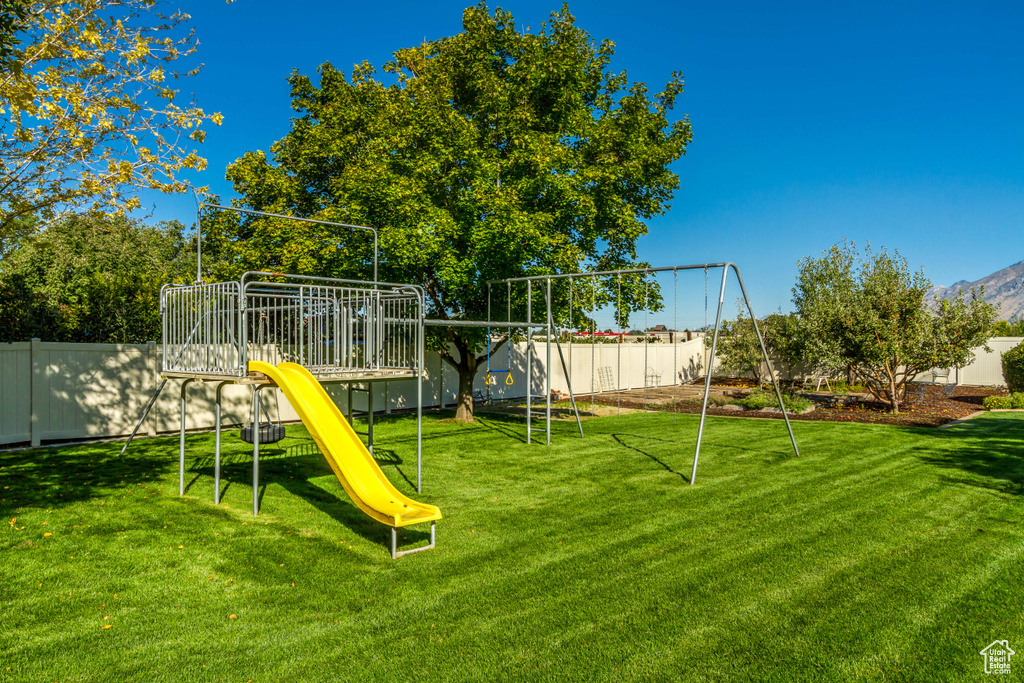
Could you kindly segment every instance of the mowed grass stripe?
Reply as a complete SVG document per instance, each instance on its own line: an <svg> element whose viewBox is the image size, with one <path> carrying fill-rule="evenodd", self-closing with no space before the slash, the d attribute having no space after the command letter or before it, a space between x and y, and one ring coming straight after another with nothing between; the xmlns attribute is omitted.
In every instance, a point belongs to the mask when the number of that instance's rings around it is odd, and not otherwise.
<svg viewBox="0 0 1024 683"><path fill-rule="evenodd" d="M1021 468L1024 420L987 417L946 430L795 423L803 457L795 459L782 421L709 419L696 488L688 485L697 419L653 414L587 420L584 441L571 423L555 423L553 446L524 444L524 423L505 416L484 416L470 427L427 418L423 499L443 507L438 549L392 563L386 554L387 531L356 511L301 427L289 427L289 439L268 447L262 460L263 514L252 520L249 447L226 436L224 504L212 506L212 435L189 436L190 494L177 499L176 439L144 440L121 461L109 444L0 456L0 510L17 525L0 530L2 617L13 626L0 636L0 678L95 680L96 670L120 680L352 680L714 680L961 679L980 673L979 650L996 638L1020 639L1022 597ZM413 495L416 431L407 415L377 421L379 457L396 486Z"/></svg>

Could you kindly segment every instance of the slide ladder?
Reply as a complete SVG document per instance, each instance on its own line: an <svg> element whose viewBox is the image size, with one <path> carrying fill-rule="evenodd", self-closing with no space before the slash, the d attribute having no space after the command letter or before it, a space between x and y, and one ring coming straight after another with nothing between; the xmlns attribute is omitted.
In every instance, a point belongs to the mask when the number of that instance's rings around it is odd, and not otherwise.
<svg viewBox="0 0 1024 683"><path fill-rule="evenodd" d="M284 362L276 366L261 361L250 361L248 367L250 371L264 374L283 391L349 496L364 513L391 528L391 555L396 557L433 548L435 540L435 522L442 518L440 510L435 506L412 500L396 489L386 477L362 441L322 386L307 369L296 363ZM430 542L427 546L403 552L397 551L397 529L407 525L431 522Z"/></svg>

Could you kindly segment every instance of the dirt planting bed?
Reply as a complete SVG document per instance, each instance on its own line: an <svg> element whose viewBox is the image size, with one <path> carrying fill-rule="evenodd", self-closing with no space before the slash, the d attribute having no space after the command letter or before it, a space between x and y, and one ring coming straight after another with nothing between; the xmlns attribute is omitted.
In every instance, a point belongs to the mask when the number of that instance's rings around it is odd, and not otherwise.
<svg viewBox="0 0 1024 683"><path fill-rule="evenodd" d="M900 414L894 415L882 404L868 394L837 395L826 392L801 392L803 396L816 402L814 410L802 415L790 415L791 420L874 423L914 426L938 426L966 416L981 409L985 396L1004 394L1004 390L991 387L957 386L951 396L947 396L941 386L927 387L925 396L908 405L901 406ZM691 386L662 388L595 395L593 401L607 406L684 413L700 413L703 387ZM782 419L781 413L774 411L738 411L733 407L720 407L709 404L708 414L714 415L751 417L769 419ZM737 398L751 390L735 380L727 385L711 386L711 397ZM589 406L592 400L589 395L577 397L581 410Z"/></svg>

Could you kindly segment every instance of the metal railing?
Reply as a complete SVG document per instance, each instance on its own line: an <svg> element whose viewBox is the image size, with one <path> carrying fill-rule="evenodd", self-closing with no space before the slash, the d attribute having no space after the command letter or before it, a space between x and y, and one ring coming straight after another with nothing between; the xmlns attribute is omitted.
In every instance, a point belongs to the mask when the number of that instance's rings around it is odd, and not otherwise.
<svg viewBox="0 0 1024 683"><path fill-rule="evenodd" d="M257 360L275 364L286 361L299 363L316 375L394 374L419 372L422 329L422 294L414 287L381 283L363 283L321 278L288 276L266 273L247 273L237 282L164 287L161 303L164 341L163 373L241 377L247 375L248 361Z"/></svg>
<svg viewBox="0 0 1024 683"><path fill-rule="evenodd" d="M161 307L163 334L164 372L239 376L245 374L239 328L240 282L219 283L184 286L165 286L161 293Z"/></svg>

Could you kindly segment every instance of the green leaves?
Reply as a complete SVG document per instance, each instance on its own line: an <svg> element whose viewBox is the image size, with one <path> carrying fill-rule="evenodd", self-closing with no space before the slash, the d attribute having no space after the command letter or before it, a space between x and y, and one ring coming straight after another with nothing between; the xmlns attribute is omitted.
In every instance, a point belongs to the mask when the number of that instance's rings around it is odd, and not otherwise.
<svg viewBox="0 0 1024 683"><path fill-rule="evenodd" d="M683 82L677 73L662 93L652 96L645 87L607 69L614 50L608 41L597 46L564 7L535 33L518 32L512 14L479 4L464 11L462 33L399 50L381 67L382 79L368 63L356 65L350 78L327 62L319 68L319 84L297 72L290 77L293 110L298 114L288 135L272 145L270 159L251 152L228 167L227 177L251 208L380 227L381 279L424 285L431 317L481 319L487 314L487 281L521 276L636 266L636 241L648 231L644 221L665 211L679 180L668 166L682 155L691 138L690 122L667 120ZM237 233L222 236L234 245L237 267L268 260L327 276L368 277L371 253L366 243L344 236L243 220ZM448 330L430 340L434 347L447 348L448 341L477 353L484 340L482 331ZM525 289L516 290L513 315L525 315ZM632 286L626 305L636 305L643 296ZM558 295L556 316L565 318L565 295ZM326 253L318 246L334 240L337 251ZM296 258L296 252L318 254L311 259Z"/></svg>
<svg viewBox="0 0 1024 683"><path fill-rule="evenodd" d="M919 374L934 367L950 367L967 364L972 348L984 345L990 336L995 314L994 309L972 293L970 302L965 301L962 292L952 301L936 301L933 311L924 300L931 283L921 271L912 273L898 251L873 253L868 248L862 256L852 243L844 242L831 248L818 259L808 257L802 261L793 297L800 319L807 360L813 364L832 368L849 367L863 380L878 399L888 404L895 413L906 396L906 383Z"/></svg>
<svg viewBox="0 0 1024 683"><path fill-rule="evenodd" d="M174 102L179 91L165 85L195 72L180 74L174 71L174 61L195 51L198 44L193 35L182 30L189 17L182 13L165 15L155 10L155 0L34 0L22 3L16 22L0 21L0 62L6 59L9 67L0 74L0 107L7 123L0 133L0 239L11 232L18 221L33 214L47 221L73 209L123 213L139 206L135 190L145 188L169 192L185 192L189 186L178 177L183 170L202 170L207 164L193 149L206 135L201 126L208 120L220 126L221 115L208 115L192 103L184 107Z"/></svg>
<svg viewBox="0 0 1024 683"><path fill-rule="evenodd" d="M744 315L743 300L739 299L737 303L737 316L735 320L722 320L716 353L724 369L743 374L751 373L760 386L768 380L768 370L752 319ZM770 357L791 366L799 362L803 347L798 332L799 321L795 315L778 313L767 316L758 326L763 340ZM710 348L713 339L710 334L704 337L706 345Z"/></svg>
<svg viewBox="0 0 1024 683"><path fill-rule="evenodd" d="M24 341L36 335L47 341L126 343L142 343L160 338L159 291L165 282L187 282L194 273L194 256L188 253L180 224L147 227L124 219L99 216L74 216L61 221L24 240L18 249L5 258L0 269L0 341Z"/></svg>

